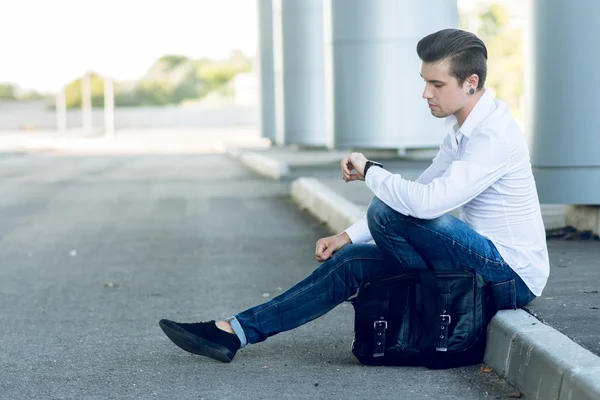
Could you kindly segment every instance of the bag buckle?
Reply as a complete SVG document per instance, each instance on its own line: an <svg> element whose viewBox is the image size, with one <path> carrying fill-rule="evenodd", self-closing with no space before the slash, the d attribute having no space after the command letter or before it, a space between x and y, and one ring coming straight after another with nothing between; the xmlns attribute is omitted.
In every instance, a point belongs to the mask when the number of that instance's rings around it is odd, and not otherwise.
<svg viewBox="0 0 600 400"><path fill-rule="evenodd" d="M381 325L383 325L383 329L387 329L387 321L383 320L379 320L374 322L374 328L376 329L382 326L378 326L378 324Z"/></svg>
<svg viewBox="0 0 600 400"><path fill-rule="evenodd" d="M443 324L445 321L446 323L445 318L449 319L447 321L447 323L449 326L451 322L451 316L447 314L441 314L440 317L441 317Z"/></svg>

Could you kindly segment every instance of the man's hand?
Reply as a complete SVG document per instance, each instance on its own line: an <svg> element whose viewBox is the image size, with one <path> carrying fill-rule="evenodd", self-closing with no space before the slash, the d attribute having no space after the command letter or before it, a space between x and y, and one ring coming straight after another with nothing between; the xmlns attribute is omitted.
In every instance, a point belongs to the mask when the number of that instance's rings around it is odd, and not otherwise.
<svg viewBox="0 0 600 400"><path fill-rule="evenodd" d="M351 240L345 231L337 235L319 239L316 244L316 248L315 255L317 260L321 262L328 260L332 255L336 251L343 247L345 245L351 243Z"/></svg>
<svg viewBox="0 0 600 400"><path fill-rule="evenodd" d="M367 159L362 153L358 153L354 152L349 155L342 160L342 167L343 181L348 182L358 180L365 181L364 170ZM354 169L357 173L351 173Z"/></svg>

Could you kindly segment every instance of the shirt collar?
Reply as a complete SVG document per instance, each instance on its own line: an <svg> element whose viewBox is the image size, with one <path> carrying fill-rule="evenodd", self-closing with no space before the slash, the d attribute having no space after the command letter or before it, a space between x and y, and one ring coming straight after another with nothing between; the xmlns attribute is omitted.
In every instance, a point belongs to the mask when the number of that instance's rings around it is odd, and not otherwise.
<svg viewBox="0 0 600 400"><path fill-rule="evenodd" d="M447 133L453 135L458 135L459 132L466 137L470 138L473 130L484 120L488 117L495 108L495 103L491 94L486 89L482 96L475 105L460 128L455 132L454 127L458 123L457 118L453 115L446 117L445 126Z"/></svg>

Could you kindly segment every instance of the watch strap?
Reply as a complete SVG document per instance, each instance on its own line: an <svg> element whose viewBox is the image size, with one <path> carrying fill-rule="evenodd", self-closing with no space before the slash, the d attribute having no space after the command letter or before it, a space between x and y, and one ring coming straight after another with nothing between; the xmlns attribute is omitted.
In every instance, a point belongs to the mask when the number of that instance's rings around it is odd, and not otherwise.
<svg viewBox="0 0 600 400"><path fill-rule="evenodd" d="M383 167L383 164L374 161L368 160L367 161L365 165L363 176L364 175L365 179L369 168L373 166Z"/></svg>

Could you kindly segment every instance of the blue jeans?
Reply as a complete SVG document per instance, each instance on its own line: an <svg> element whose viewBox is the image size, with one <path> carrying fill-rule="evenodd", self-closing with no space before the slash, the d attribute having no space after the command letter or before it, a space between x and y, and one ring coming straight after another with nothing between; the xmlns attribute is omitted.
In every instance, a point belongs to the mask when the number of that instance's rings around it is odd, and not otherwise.
<svg viewBox="0 0 600 400"><path fill-rule="evenodd" d="M502 258L492 242L479 234L462 221L450 215L445 215L429 221L402 215L375 197L366 211L369 229L376 244L348 244L336 252L331 258L324 262L306 278L275 298L238 314L228 319L243 345L264 341L268 337L297 327L321 316L354 295L363 281L372 281L396 275L412 269L429 267L437 270L467 268L475 269L486 282L492 281L502 295L501 309L514 309L525 305L535 298L527 286Z"/></svg>

